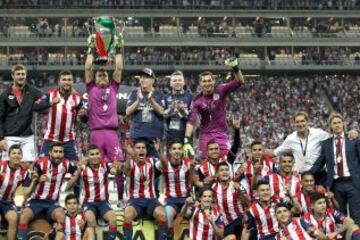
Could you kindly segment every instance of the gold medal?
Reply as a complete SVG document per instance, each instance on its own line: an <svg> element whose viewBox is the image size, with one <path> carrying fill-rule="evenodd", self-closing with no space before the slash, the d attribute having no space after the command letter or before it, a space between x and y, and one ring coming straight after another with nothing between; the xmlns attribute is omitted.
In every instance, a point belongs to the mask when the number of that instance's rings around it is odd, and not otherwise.
<svg viewBox="0 0 360 240"><path fill-rule="evenodd" d="M149 188L149 179L146 179L144 182L144 188L147 189Z"/></svg>
<svg viewBox="0 0 360 240"><path fill-rule="evenodd" d="M302 156L301 159L302 162L304 163L308 162L308 160L307 156Z"/></svg>
<svg viewBox="0 0 360 240"><path fill-rule="evenodd" d="M337 163L340 163L342 161L342 157L340 156L338 156L337 159Z"/></svg>

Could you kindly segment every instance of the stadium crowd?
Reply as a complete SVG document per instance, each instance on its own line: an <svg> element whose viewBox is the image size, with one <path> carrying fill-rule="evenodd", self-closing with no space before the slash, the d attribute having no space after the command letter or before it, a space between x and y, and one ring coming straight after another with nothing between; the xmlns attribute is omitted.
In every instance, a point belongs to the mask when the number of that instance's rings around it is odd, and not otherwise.
<svg viewBox="0 0 360 240"><path fill-rule="evenodd" d="M88 1L90 0L74 1L65 0L55 1L33 0L29 1L21 0L2 0L0 6L4 8L36 7L41 8L57 7L58 8L78 8L82 7L95 8L154 8L158 9L167 8L196 8L194 9L203 8L205 9L210 8L234 8L257 9L353 9L359 7L360 4L358 0L346 0L342 1L332 0L302 0L298 1L292 0L283 0L277 1L271 0L267 1L257 0L227 0L223 1L217 0L184 0L178 1L152 0L148 1L142 0L133 0L135 1L126 0Z"/></svg>

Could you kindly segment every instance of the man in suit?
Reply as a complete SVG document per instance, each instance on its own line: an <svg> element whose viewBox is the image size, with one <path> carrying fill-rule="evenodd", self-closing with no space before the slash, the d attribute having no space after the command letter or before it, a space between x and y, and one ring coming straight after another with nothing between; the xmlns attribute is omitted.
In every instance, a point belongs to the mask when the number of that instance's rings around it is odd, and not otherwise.
<svg viewBox="0 0 360 240"><path fill-rule="evenodd" d="M344 120L341 114L336 113L332 113L329 118L328 123L333 136L323 141L321 147L322 145L321 153L311 169L314 174L319 173L326 163L327 175L327 186L334 192L336 200L338 201L340 207L340 211L346 214L347 212L347 204L349 204L350 215L358 225L360 222L360 143L360 139L358 138L351 140L344 134Z"/></svg>

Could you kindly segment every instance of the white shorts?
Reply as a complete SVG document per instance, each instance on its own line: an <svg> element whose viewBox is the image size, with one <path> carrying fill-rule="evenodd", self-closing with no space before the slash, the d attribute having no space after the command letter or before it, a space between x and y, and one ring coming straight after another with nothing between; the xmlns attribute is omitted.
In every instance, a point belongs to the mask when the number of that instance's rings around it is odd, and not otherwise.
<svg viewBox="0 0 360 240"><path fill-rule="evenodd" d="M6 151L2 151L2 160L8 160L8 150L11 146L15 144L19 144L21 147L23 153L23 157L22 161L33 162L37 159L37 153L35 145L34 136L35 135L30 135L32 136L24 137L18 137L8 136L4 138L6 142L7 147Z"/></svg>

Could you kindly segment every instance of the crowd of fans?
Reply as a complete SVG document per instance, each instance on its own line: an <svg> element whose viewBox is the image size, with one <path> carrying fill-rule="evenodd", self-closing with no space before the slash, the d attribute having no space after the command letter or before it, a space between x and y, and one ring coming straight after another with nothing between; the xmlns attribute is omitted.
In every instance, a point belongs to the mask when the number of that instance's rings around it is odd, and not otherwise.
<svg viewBox="0 0 360 240"><path fill-rule="evenodd" d="M293 63L308 65L339 65L360 64L359 50L357 48L343 47L320 47L322 48L310 47L297 48L294 50L286 47L276 48L268 48L267 55L260 48L238 48L216 47L139 47L126 47L125 64L130 65L170 65L174 64L217 65L221 65L227 57L231 57L233 53L239 54L244 64L250 62L262 60L266 60L265 64L269 63L274 64L281 63L277 61L286 55L287 65ZM20 63L27 65L84 65L85 55L85 48L72 48L65 53L64 49L41 48L39 51L26 49L17 48L14 53L7 55L2 54L3 58L0 59L0 65Z"/></svg>
<svg viewBox="0 0 360 240"><path fill-rule="evenodd" d="M348 121L348 129L359 129L359 123L360 99L359 76L353 75L339 75L335 76L329 76L324 80L325 84L324 85L328 96L335 109L340 112L342 112Z"/></svg>
<svg viewBox="0 0 360 240"><path fill-rule="evenodd" d="M125 36L137 35L149 36L176 35L187 36L198 35L202 37L243 37L244 35L255 37L292 37L303 36L296 33L305 31L309 32L308 37L345 37L350 33L357 34L359 31L353 28L358 26L357 19L344 19L344 21L332 18L326 19L307 18L301 19L290 19L289 24L285 19L280 16L276 19L258 17L254 18L236 18L234 22L233 19L227 17L219 18L204 18L199 16L195 20L191 20L184 18L180 18L178 22L175 18L156 18L151 21L150 18L139 19L130 17L123 20L129 29L125 31ZM94 31L93 19L89 18L40 18L2 18L0 22L0 32L3 36L44 37L86 37ZM134 31L130 29L133 27L140 27L141 31ZM22 26L26 29L13 29L17 26ZM283 28L280 31L273 29L277 27ZM170 26L170 30L165 28Z"/></svg>
<svg viewBox="0 0 360 240"><path fill-rule="evenodd" d="M83 7L94 8L154 8L158 9L167 8L202 8L206 9L210 8L224 8L229 9L229 8L252 9L300 9L352 9L360 6L360 2L357 0L346 0L342 1L332 0L266 0L268 1L260 0L227 0L223 1L217 0L173 0L169 1L161 0L105 0L107 1L96 0L92 1L88 0L77 0L79 1L63 0L56 1L34 0L29 1L21 0L2 0L0 3L0 7L5 8L19 8L23 7L44 8L79 8Z"/></svg>

